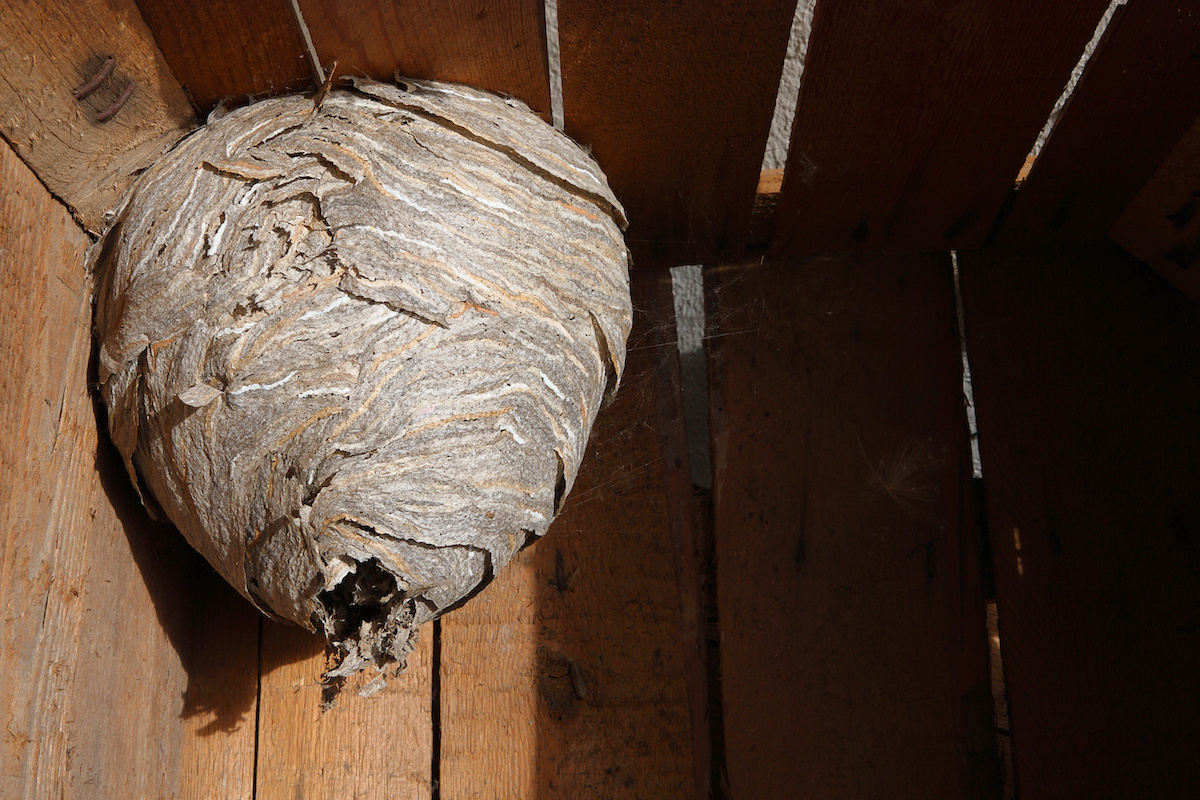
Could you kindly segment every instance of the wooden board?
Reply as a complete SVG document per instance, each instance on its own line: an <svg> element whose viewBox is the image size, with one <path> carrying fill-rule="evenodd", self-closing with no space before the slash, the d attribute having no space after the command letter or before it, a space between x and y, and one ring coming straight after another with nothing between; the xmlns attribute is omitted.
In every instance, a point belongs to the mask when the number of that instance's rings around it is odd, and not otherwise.
<svg viewBox="0 0 1200 800"><path fill-rule="evenodd" d="M202 4L181 0L137 0L141 13L178 81L185 87L201 115L205 117L223 97L242 103L248 95L270 95L313 88L312 72L304 54L303 41L287 0L211 0Z"/></svg>
<svg viewBox="0 0 1200 800"><path fill-rule="evenodd" d="M846 250L930 251L979 245L1012 188L1020 168L1107 5L1107 0L1077 0L1051 4L1030 0L997 4L974 0L964 3L897 3L875 0L864 3L818 3L796 113L786 176L776 220L773 253L797 255Z"/></svg>
<svg viewBox="0 0 1200 800"><path fill-rule="evenodd" d="M192 121L192 112L132 0L89 0L64 4L44 4L3 0L0 4L0 133L51 192L68 204L81 223L94 234L105 226L104 213L114 206L136 172L176 140ZM92 94L78 101L72 93L90 79L109 55L116 59L112 75ZM112 105L131 82L136 83L133 93L119 113L102 123L94 116Z"/></svg>
<svg viewBox="0 0 1200 800"><path fill-rule="evenodd" d="M188 651L184 662L189 676L181 716L182 738L180 800L209 800L215 798L250 800L254 793L258 704L261 613L224 581L199 554L189 550L187 566L188 582L192 589Z"/></svg>
<svg viewBox="0 0 1200 800"><path fill-rule="evenodd" d="M323 638L298 628L266 621L263 627L262 664L255 800L323 800L335 797L353 797L362 800L431 799L433 719L431 675L433 648L431 630L424 628L419 646L409 655L407 671L370 698L358 694L374 676L363 672L347 681L332 708L322 712L323 690L321 676L327 667Z"/></svg>
<svg viewBox="0 0 1200 800"><path fill-rule="evenodd" d="M1194 305L1135 260L1110 245L1069 255L1046 252L1017 256L959 254L999 603L999 621L1020 798L1105 797L1176 798L1200 795L1200 728L1200 686L1195 679L1200 657L1200 397L1200 329Z"/></svg>
<svg viewBox="0 0 1200 800"><path fill-rule="evenodd" d="M1101 238L1200 113L1200 58L1195 57L1200 34L1200 14L1194 6L1165 0L1140 0L1119 9L1083 75L1074 95L1020 191L998 240L1001 244L1038 243L1048 235L1065 240L1078 241Z"/></svg>
<svg viewBox="0 0 1200 800"><path fill-rule="evenodd" d="M629 239L637 267L656 267L713 262L718 253L737 252L748 234L756 186L788 40L795 0L724 0L720 2L647 4L626 0L600 3L589 0L558 0L565 132L594 150L630 220Z"/></svg>
<svg viewBox="0 0 1200 800"><path fill-rule="evenodd" d="M713 377L714 509L728 796L763 798L826 797L997 797L984 598L981 593L977 543L964 502L970 491L971 465L962 399L950 267L946 257L877 255L725 268L715 275L719 311L709 370Z"/></svg>
<svg viewBox="0 0 1200 800"><path fill-rule="evenodd" d="M180 769L178 719L186 679L180 655L183 625L178 602L180 538L148 523L113 452L99 436L87 382L91 313L83 260L88 239L7 145L0 144L0 371L5 399L0 409L0 673L6 677L0 695L0 794L8 798L173 797Z"/></svg>
<svg viewBox="0 0 1200 800"><path fill-rule="evenodd" d="M336 59L338 74L364 75L388 81L396 71L405 76L453 81L518 97L549 120L550 96L542 0L456 0L450 3L433 0L408 0L404 2L324 0L301 0L300 4L319 56L327 67Z"/></svg>
<svg viewBox="0 0 1200 800"><path fill-rule="evenodd" d="M1200 117L1192 125L1155 172L1117 219L1109 233L1110 237L1129 252L1154 268L1192 299L1200 302L1200 214L1196 214L1200 207Z"/></svg>
<svg viewBox="0 0 1200 800"><path fill-rule="evenodd" d="M581 470L564 511L544 540L523 551L481 594L443 619L441 664L441 797L482 797L508 799L544 797L697 798L708 796L697 787L688 696L688 654L681 614L680 586L670 519L673 500L664 493L668 470L686 469L686 457L664 465L655 428L659 351L648 318L638 313L623 385L613 405L602 411Z"/></svg>

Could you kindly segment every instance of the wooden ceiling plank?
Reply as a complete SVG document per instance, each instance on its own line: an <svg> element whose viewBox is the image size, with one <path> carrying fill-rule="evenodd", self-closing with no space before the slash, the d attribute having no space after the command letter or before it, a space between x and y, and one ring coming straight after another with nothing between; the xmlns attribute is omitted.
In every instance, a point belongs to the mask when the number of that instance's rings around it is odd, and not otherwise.
<svg viewBox="0 0 1200 800"><path fill-rule="evenodd" d="M871 0L863 4L818 3L796 112L786 176L775 221L773 254L803 255L846 250L934 251L980 244L1011 190L1020 168L1107 5L1107 0L1076 0L1052 4L1031 0L999 4L975 0L964 3L905 3Z"/></svg>
<svg viewBox="0 0 1200 800"><path fill-rule="evenodd" d="M435 0L362 0L352 3L335 0L301 0L300 5L319 55L327 67L336 59L339 75L360 75L388 81L396 71L406 77L452 81L514 96L548 119L550 111L550 94L542 0L455 0L446 3Z"/></svg>
<svg viewBox="0 0 1200 800"><path fill-rule="evenodd" d="M286 0L207 0L201 3L184 0L138 0L138 6L174 75L190 94L200 113L206 116L223 97L243 100L246 96L273 95L312 88L313 81L300 32Z"/></svg>
<svg viewBox="0 0 1200 800"><path fill-rule="evenodd" d="M1200 39L1200 8L1170 0L1140 0L1118 9L1061 118L1018 193L1011 213L999 235L998 245L1030 244L1051 236L1060 240L1081 241L1101 238L1200 114L1200 60L1197 56L1197 43Z"/></svg>
<svg viewBox="0 0 1200 800"><path fill-rule="evenodd" d="M720 254L738 252L747 237L761 163L773 111L796 0L724 0L710 3L558 0L565 131L582 144L591 146L631 221L627 235L637 268L714 262Z"/></svg>
<svg viewBox="0 0 1200 800"><path fill-rule="evenodd" d="M0 133L56 197L65 203L88 231L98 233L105 226L105 212L113 208L137 171L173 143L193 122L191 109L132 0L83 0L66 4L44 4L2 0L0 10ZM114 58L111 73L89 94L78 100L73 93L96 75L109 57ZM132 84L132 92L121 107L105 120L97 120L97 115L114 108Z"/></svg>
<svg viewBox="0 0 1200 800"><path fill-rule="evenodd" d="M1194 674L1200 659L1200 439L1200 330L1194 305L1139 262L1106 242L1094 247L1011 253L960 253L963 298L994 562L1001 642L1018 790L1025 800L1070 797L1194 797L1200 790L1200 760L1196 759L1200 688Z"/></svg>

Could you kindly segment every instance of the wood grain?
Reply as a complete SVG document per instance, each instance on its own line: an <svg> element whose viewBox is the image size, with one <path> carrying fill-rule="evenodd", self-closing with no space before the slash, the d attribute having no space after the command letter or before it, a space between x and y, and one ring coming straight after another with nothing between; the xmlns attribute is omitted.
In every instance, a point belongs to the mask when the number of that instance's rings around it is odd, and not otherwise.
<svg viewBox="0 0 1200 800"><path fill-rule="evenodd" d="M1200 659L1200 514L1200 329L1194 305L1138 262L1110 245L1072 253L1044 251L1020 255L960 254L969 346L978 410L1016 774L1021 798L1101 797L1189 798L1200 792L1197 721L1200 694L1194 670Z"/></svg>
<svg viewBox="0 0 1200 800"><path fill-rule="evenodd" d="M433 650L429 628L409 658L407 671L370 698L358 694L374 676L363 672L348 679L331 710L322 711L323 686L320 679L327 666L323 638L299 628L266 621L263 628L261 692L259 719L256 795L257 800L296 800L353 797L363 800L419 799L431 797L432 727L431 663Z"/></svg>
<svg viewBox="0 0 1200 800"><path fill-rule="evenodd" d="M531 798L536 797L616 797L697 798L680 596L659 443L655 431L658 348L654 344L651 319L638 313L623 382L614 404L601 412L574 489L547 537L517 556L487 589L443 619L441 797ZM635 308L645 308L640 290L635 284Z"/></svg>
<svg viewBox="0 0 1200 800"><path fill-rule="evenodd" d="M795 0L645 3L628 0L600 3L583 0L560 0L558 8L566 133L594 150L630 220L628 237L637 267L656 267L713 262L719 253L737 252L747 236L761 161L767 138L793 14Z"/></svg>
<svg viewBox="0 0 1200 800"><path fill-rule="evenodd" d="M929 251L980 244L1014 184L1023 162L1108 3L1104 0L1081 0L1052 4L1026 0L999 5L978 0L964 3L897 3L873 0L854 4L823 3L816 8L775 231L774 253L795 255L845 250Z"/></svg>
<svg viewBox="0 0 1200 800"><path fill-rule="evenodd" d="M327 66L336 60L338 73L388 80L397 72L406 77L452 81L518 97L549 121L550 96L543 12L544 4L539 0L456 0L450 3L433 0L406 0L402 2L366 0L350 3L337 0L302 0L300 4L321 61Z"/></svg>
<svg viewBox="0 0 1200 800"><path fill-rule="evenodd" d="M207 115L223 97L242 103L246 95L263 96L313 88L311 68L305 58L302 40L287 0L210 0L201 4L184 0L137 0L137 5L174 75L189 93L201 115Z"/></svg>
<svg viewBox="0 0 1200 800"><path fill-rule="evenodd" d="M726 765L730 796L764 798L821 797L997 797L984 605L976 546L964 507L970 475L949 266L944 256L844 256L831 259L724 268L715 274L719 315L709 373L714 376L714 505Z"/></svg>
<svg viewBox="0 0 1200 800"><path fill-rule="evenodd" d="M1193 300L1200 301L1200 269L1194 269L1200 256L1200 176L1200 119L1197 119L1117 219L1109 233L1110 237L1129 252L1154 268Z"/></svg>
<svg viewBox="0 0 1200 800"><path fill-rule="evenodd" d="M1050 236L1067 242L1101 238L1200 113L1200 59L1195 56L1200 34L1200 14L1194 6L1161 0L1149 0L1126 5L1117 11L1067 107L1018 194L1011 215L999 233L999 245L1035 243Z"/></svg>
<svg viewBox="0 0 1200 800"><path fill-rule="evenodd" d="M81 797L163 797L175 794L179 771L178 714L186 678L178 651L182 633L178 537L151 524L141 511L107 444L101 444L87 382L91 314L83 260L87 239L61 204L55 202L8 145L0 145L0 350L5 400L0 412L0 673L6 676L0 695L0 793L5 798Z"/></svg>
<svg viewBox="0 0 1200 800"><path fill-rule="evenodd" d="M105 226L104 213L113 207L136 173L180 136L192 121L192 112L132 0L90 0L63 5L6 0L0 3L0 133L51 192L66 203L86 229L96 234ZM76 101L72 92L95 74L108 55L117 58L112 76L88 97ZM134 93L117 115L105 122L97 122L94 116L114 102L130 82L136 82Z"/></svg>

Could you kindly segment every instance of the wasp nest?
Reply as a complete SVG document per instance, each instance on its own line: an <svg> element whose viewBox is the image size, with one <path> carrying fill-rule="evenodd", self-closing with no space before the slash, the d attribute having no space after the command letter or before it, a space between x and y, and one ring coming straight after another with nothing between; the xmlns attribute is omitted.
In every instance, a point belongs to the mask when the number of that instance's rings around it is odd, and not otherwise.
<svg viewBox="0 0 1200 800"><path fill-rule="evenodd" d="M545 533L575 478L597 410L619 381L631 319L623 212L596 164L582 149L516 101L456 85L411 80L397 86L357 79L315 108L311 97L269 99L227 114L187 137L140 178L97 251L100 373L111 433L148 507L160 509L228 581L265 613L322 632L339 655L330 677L398 662L413 648L415 628L477 593L520 549Z"/></svg>

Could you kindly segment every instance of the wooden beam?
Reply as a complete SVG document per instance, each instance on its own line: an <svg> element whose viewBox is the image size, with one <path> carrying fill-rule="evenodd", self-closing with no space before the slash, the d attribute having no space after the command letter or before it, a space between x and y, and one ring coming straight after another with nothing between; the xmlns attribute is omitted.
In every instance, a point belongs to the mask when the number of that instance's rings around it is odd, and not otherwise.
<svg viewBox="0 0 1200 800"><path fill-rule="evenodd" d="M697 781L693 723L689 709L689 669L698 668L683 625L677 545L672 534L666 472L686 467L686 462L664 464L656 431L659 348L654 342L653 321L638 313L622 386L613 405L601 412L583 466L563 512L545 539L520 553L482 593L444 618L442 632L442 797L602 797L707 798Z"/></svg>
<svg viewBox="0 0 1200 800"><path fill-rule="evenodd" d="M975 0L961 4L871 2L817 4L794 125L786 176L776 220L773 253L797 255L848 250L931 251L979 245L1013 187L1020 168L1102 14L1108 0L1078 0L1049 4L1035 0L1019 0L999 6Z"/></svg>
<svg viewBox="0 0 1200 800"><path fill-rule="evenodd" d="M796 0L728 0L706 3L644 3L627 0L599 3L588 0L559 0L559 28L566 133L593 149L630 220L628 236L636 267L655 267L714 262L718 254L738 251L748 234L756 187Z"/></svg>
<svg viewBox="0 0 1200 800"><path fill-rule="evenodd" d="M103 229L105 212L113 208L135 174L175 141L192 123L192 112L132 0L89 0L64 4L43 4L3 0L0 4L0 133L52 194L67 204L80 223L93 234ZM81 101L72 94L98 72L108 57L116 59L111 75ZM124 106L111 118L98 122L97 114L110 108L132 83L136 85Z"/></svg>
<svg viewBox="0 0 1200 800"><path fill-rule="evenodd" d="M338 74L365 75L387 81L398 71L402 76L453 81L517 97L549 120L550 95L543 8L542 0L506 0L502 2L475 0L386 2L382 0L301 0L301 6L319 56L326 66L337 60Z"/></svg>
<svg viewBox="0 0 1200 800"><path fill-rule="evenodd" d="M1200 58L1196 58L1196 43L1200 34L1200 16L1195 7L1166 0L1141 0L1118 9L1064 112L1027 179L1020 188L1008 219L997 238L1000 245L1031 244L1050 238L1077 242L1101 238L1200 113Z"/></svg>
<svg viewBox="0 0 1200 800"><path fill-rule="evenodd" d="M999 622L1018 789L1023 799L1073 797L1190 798L1200 792L1200 762L1196 759L1200 688L1194 673L1200 658L1200 446L1200 331L1194 305L1142 265L1110 244L1071 252L1045 250L1025 254L959 253L999 607Z"/></svg>
<svg viewBox="0 0 1200 800"><path fill-rule="evenodd" d="M5 400L0 409L0 673L5 676L0 696L0 796L16 798L82 796L175 797L180 769L179 713L187 678L179 652L186 650L181 538L170 529L150 523L139 505L115 453L99 434L87 377L91 338L90 292L83 261L88 239L8 146L0 143L0 370L5 376Z"/></svg>
<svg viewBox="0 0 1200 800"><path fill-rule="evenodd" d="M709 362L713 385L714 505L726 769L732 797L997 797L985 610L976 537L964 504L972 491L950 269L946 257L876 255L724 268L713 274L719 314Z"/></svg>

